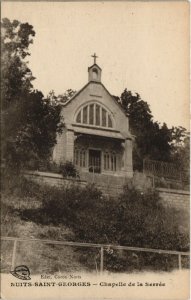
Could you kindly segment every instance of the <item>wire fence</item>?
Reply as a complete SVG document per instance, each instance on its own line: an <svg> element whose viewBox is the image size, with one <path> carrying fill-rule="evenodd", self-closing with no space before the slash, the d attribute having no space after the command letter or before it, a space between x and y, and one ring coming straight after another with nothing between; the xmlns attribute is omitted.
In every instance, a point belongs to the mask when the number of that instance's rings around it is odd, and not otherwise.
<svg viewBox="0 0 191 300"><path fill-rule="evenodd" d="M173 251L167 250L144 248L136 247L122 246L107 244L80 243L80 242L59 241L42 239L31 239L11 237L1 237L1 241L7 242L12 244L11 249L12 247L12 253L9 258L11 261L11 270L13 271L16 266L19 249L19 244L24 242L28 244L33 242L33 245L31 249L35 250L34 243L39 245L40 242L41 246L43 244L55 246L58 245L60 246L59 253L63 252L66 246L67 247L82 249L96 249L99 251L99 255L96 255L100 262L95 261L95 270L101 274L103 274L105 267L104 263L106 253L111 253L115 250L120 251L129 251L145 253L151 254L168 255L176 257L176 266L180 271L182 268L182 257L186 257L189 258L190 253L188 252ZM22 255L22 258L25 257L25 261L27 261L26 257L29 255L29 252L25 246L25 250ZM7 247L4 247L4 251L7 252ZM55 256L55 248L53 248L53 252ZM37 245L36 250L40 247ZM72 266L72 262L70 261L71 265L69 268ZM40 254L45 256L45 253ZM39 264L38 260L36 263ZM23 248L23 245L20 247ZM50 256L50 252L48 255Z"/></svg>

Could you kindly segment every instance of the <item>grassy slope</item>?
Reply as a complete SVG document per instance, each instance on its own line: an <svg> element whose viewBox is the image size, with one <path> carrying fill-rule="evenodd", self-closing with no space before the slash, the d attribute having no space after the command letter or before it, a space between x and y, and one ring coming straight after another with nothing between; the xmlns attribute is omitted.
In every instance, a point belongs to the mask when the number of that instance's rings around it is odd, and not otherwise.
<svg viewBox="0 0 191 300"><path fill-rule="evenodd" d="M37 185L22 178L17 178L6 181L2 193L2 217L1 236L22 237L31 239L38 238L36 239L69 240L75 241L76 239L71 229L65 226L62 221L57 225L50 223L55 219L54 215L58 217L59 212L70 220L71 216L66 211L66 206L63 206L62 190L61 194L54 190L52 194L47 187ZM34 274L39 272L44 273L63 272L86 271L88 266L95 270L99 265L100 258L98 250L92 250L87 252L85 248L80 250L73 247L65 246L51 245L34 242L18 242L16 261L15 265L26 264ZM81 205L80 215L75 214L72 218L74 227L81 229L83 224L87 233L89 227L89 223L93 224L94 234L98 232L94 222L94 214L88 221L87 214L84 214L84 209L87 199L85 199L85 204L82 200ZM11 267L11 261L13 246L13 242L2 242L2 272L9 272ZM54 205L56 202L56 212L53 210L55 205L51 206L47 214L41 209L41 201L48 198ZM187 231L186 224L181 224L181 232ZM128 270L132 263L133 268L134 263L128 257ZM113 266L113 260L116 266L119 260L115 261L115 257L110 257ZM100 238L104 233L100 228ZM69 198L73 196L74 190L72 190ZM72 207L72 211L76 212L76 208ZM159 266L154 261L153 265ZM169 224L174 223L171 219ZM90 229L90 236L92 234ZM125 255L125 262L127 260Z"/></svg>
<svg viewBox="0 0 191 300"><path fill-rule="evenodd" d="M73 240L73 234L71 230L63 225L61 226L38 224L32 221L27 220L23 220L21 212L26 209L36 210L40 207L40 203L33 197L19 197L13 194L11 195L4 192L2 194L2 217L1 236L22 237L31 239L36 238L40 239L65 240ZM33 273L48 273L65 271L68 272L84 270L86 269L79 261L79 253L75 248L67 246L50 245L34 242L19 242L17 248L16 262L15 265L26 264ZM13 246L13 242L5 241L2 244L2 272L9 272L10 270Z"/></svg>

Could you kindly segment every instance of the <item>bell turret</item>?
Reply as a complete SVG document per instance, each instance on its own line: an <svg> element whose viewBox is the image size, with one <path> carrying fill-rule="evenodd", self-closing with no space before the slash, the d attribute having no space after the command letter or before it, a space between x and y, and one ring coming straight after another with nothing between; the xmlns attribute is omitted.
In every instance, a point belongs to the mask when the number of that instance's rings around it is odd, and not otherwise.
<svg viewBox="0 0 191 300"><path fill-rule="evenodd" d="M93 59L94 57L94 64L88 68L88 81L92 81L101 82L101 74L102 70L101 69L96 63L96 58L98 58L98 55L97 57L96 54L92 55Z"/></svg>

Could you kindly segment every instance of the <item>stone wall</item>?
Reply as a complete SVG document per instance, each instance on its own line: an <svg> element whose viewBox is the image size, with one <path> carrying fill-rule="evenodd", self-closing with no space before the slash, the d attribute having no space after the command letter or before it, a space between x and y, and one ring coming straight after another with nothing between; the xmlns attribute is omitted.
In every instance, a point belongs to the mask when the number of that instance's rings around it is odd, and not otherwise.
<svg viewBox="0 0 191 300"><path fill-rule="evenodd" d="M36 182L40 184L46 184L52 186L63 187L67 187L75 184L77 185L81 185L82 187L87 185L87 182L82 180L68 179L63 178L63 176L59 174L46 172L30 171L28 171L24 173L24 175L25 177Z"/></svg>
<svg viewBox="0 0 191 300"><path fill-rule="evenodd" d="M83 187L87 185L88 183L91 184L96 183L96 185L105 195L109 195L115 197L123 191L123 185L127 182L128 178L110 175L99 174L95 174L87 172L83 172L80 176L80 180L71 178L67 179L62 177L62 175L54 173L46 172L32 171L28 171L24 173L25 177L34 181L40 184L46 184L51 186L64 187L72 185L79 185Z"/></svg>
<svg viewBox="0 0 191 300"><path fill-rule="evenodd" d="M189 209L190 195L189 191L179 190L170 189L162 188L157 188L158 191L162 199L164 205L167 206L173 207L179 210L184 210L188 212L189 212Z"/></svg>
<svg viewBox="0 0 191 300"><path fill-rule="evenodd" d="M123 191L123 185L127 182L128 178L116 176L116 178L113 176L104 175L87 173L87 176L83 176L83 180L65 179L59 174L44 172L34 172L30 171L25 173L26 177L35 181L41 184L47 184L53 186L63 187L68 186L75 184L82 186L86 186L89 183L96 183L97 187L101 189L105 195L116 196ZM189 191L179 190L175 190L163 188L157 188L158 191L161 197L162 201L165 206L170 206L189 214L189 205L190 195ZM150 187L145 185L145 182L141 182L142 186L146 188ZM138 180L137 174L134 179Z"/></svg>

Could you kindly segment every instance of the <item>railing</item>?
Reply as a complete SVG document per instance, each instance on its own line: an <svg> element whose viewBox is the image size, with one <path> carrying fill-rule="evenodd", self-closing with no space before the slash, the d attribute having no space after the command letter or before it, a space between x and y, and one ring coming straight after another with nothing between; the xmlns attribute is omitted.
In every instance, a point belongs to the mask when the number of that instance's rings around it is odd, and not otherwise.
<svg viewBox="0 0 191 300"><path fill-rule="evenodd" d="M143 173L147 176L151 178L152 180L153 187L160 187L160 184L164 185L166 184L170 189L170 186L175 186L172 188L184 189L184 188L188 189L189 185L189 174L188 170L183 170L177 165L173 163L170 163L161 161L157 161L148 159L144 159L143 162Z"/></svg>
<svg viewBox="0 0 191 300"><path fill-rule="evenodd" d="M58 241L53 240L37 239L30 239L11 237L1 237L2 242L3 241L12 241L13 243L13 250L12 254L11 267L13 271L15 267L15 266L17 247L18 242L38 242L46 244L59 245L66 246L81 247L92 248L96 248L100 249L100 274L102 274L104 270L104 251L109 249L134 251L152 253L153 253L175 255L178 257L177 263L178 261L178 267L180 271L182 268L182 256L189 256L190 254L189 252L185 252L175 251L165 250L146 248L124 246L122 246L107 244L82 243L78 242Z"/></svg>
<svg viewBox="0 0 191 300"><path fill-rule="evenodd" d="M176 164L159 161L152 160L148 159L144 159L143 164L143 172L149 175L159 176L169 178L173 178L179 180L181 180L181 171L179 167Z"/></svg>

